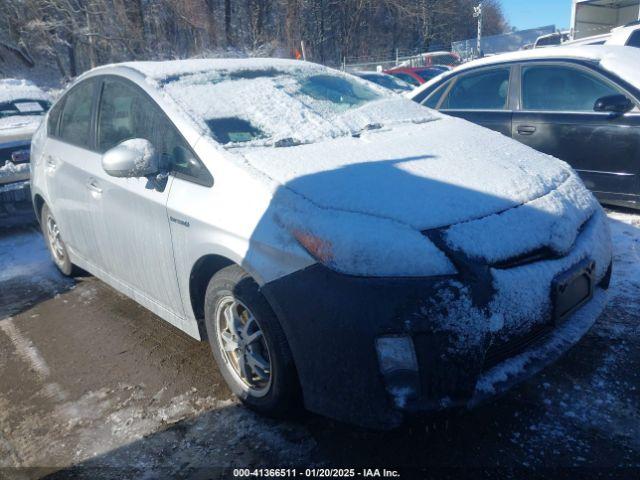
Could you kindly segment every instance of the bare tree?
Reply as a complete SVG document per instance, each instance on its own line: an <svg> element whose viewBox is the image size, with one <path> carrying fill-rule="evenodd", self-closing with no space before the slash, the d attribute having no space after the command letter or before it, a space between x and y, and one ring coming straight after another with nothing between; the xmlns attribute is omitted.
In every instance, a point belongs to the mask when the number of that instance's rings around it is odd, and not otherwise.
<svg viewBox="0 0 640 480"><path fill-rule="evenodd" d="M477 0L0 0L0 69L9 63L9 58L16 58L16 68L47 68L58 70L60 77L72 77L99 64L126 60L176 58L208 54L217 49L229 49L293 55L304 40L308 59L337 66L345 56L356 57L364 55L391 56L395 49L421 51L433 48L449 48L452 41L475 36L476 23L473 17L473 8ZM485 31L487 35L504 32L507 28L499 0L485 0Z"/></svg>

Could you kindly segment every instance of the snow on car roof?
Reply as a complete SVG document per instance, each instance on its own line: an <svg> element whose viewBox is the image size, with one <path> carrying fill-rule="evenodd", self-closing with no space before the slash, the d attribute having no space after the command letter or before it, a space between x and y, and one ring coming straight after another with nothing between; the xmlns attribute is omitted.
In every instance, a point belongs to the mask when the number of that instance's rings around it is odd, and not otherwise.
<svg viewBox="0 0 640 480"><path fill-rule="evenodd" d="M171 77L215 70L235 71L272 68L285 69L313 68L318 66L308 62L295 60L271 58L215 58L211 59L195 59L160 61L142 61L121 63L112 66L125 66L136 70L152 80L163 80Z"/></svg>
<svg viewBox="0 0 640 480"><path fill-rule="evenodd" d="M422 123L434 119L432 113L382 88L350 75L316 64L292 60L265 58L246 59L197 59L154 62L132 62L116 65L134 69L146 77L146 82L176 103L206 132L223 144L290 146L356 134L364 130L402 122Z"/></svg>
<svg viewBox="0 0 640 480"><path fill-rule="evenodd" d="M16 100L22 99L41 100L50 100L49 96L43 91L30 81L19 79L0 79L0 103L10 102Z"/></svg>
<svg viewBox="0 0 640 480"><path fill-rule="evenodd" d="M561 59L574 60L583 60L598 63L604 69L618 76L636 87L640 89L640 49L631 47L604 45L584 45L580 46L563 46L506 53L469 62L432 80L409 95L414 96L449 74L480 67L496 65L504 63L531 60Z"/></svg>

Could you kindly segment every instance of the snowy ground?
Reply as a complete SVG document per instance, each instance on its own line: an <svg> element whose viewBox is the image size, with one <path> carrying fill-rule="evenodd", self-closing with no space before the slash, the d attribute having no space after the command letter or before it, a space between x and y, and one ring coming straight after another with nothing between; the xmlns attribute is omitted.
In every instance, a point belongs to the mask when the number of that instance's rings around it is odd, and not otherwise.
<svg viewBox="0 0 640 480"><path fill-rule="evenodd" d="M201 468L265 466L356 465L368 466L476 469L511 468L513 478L525 478L528 472L519 469L577 467L572 478L584 478L588 468L630 478L640 470L640 215L617 211L609 213L615 248L615 267L609 307L586 338L555 365L502 398L433 429L415 424L394 432L374 433L345 426L311 415L288 423L266 420L243 409L231 397L215 367L207 344L195 342L89 275L69 282L58 275L49 261L40 235L33 229L0 233L0 477L33 478L52 472L52 478L66 478L71 467L79 477L157 478L162 475L189 475ZM42 470L5 470L1 467L38 467Z"/></svg>

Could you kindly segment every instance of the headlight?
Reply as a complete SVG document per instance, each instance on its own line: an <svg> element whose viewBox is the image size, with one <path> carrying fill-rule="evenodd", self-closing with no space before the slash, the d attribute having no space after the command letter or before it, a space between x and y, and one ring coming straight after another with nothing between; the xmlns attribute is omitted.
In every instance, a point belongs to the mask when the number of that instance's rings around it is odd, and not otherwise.
<svg viewBox="0 0 640 480"><path fill-rule="evenodd" d="M12 162L15 164L28 163L30 159L30 150L28 149L21 149L23 150L19 150L12 152L11 157Z"/></svg>
<svg viewBox="0 0 640 480"><path fill-rule="evenodd" d="M365 215L325 210L320 214L310 214L305 217L305 224L292 226L292 222L288 220L289 230L301 246L320 263L338 272L358 276L391 277L417 277L456 274L456 269L444 253L419 231L396 221Z"/></svg>

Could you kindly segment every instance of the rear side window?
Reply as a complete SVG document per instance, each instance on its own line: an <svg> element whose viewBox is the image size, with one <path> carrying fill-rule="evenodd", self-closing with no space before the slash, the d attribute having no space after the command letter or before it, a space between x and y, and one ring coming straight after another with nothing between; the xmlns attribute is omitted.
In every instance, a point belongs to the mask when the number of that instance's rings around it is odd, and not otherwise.
<svg viewBox="0 0 640 480"><path fill-rule="evenodd" d="M447 97L441 105L441 109L482 110L504 110L507 108L509 88L510 68L498 68L475 73L467 74L459 78L448 93Z"/></svg>
<svg viewBox="0 0 640 480"><path fill-rule="evenodd" d="M596 101L602 97L621 93L607 83L587 72L575 68L564 66L545 65L524 68L522 76L522 106L523 110L546 111L593 112Z"/></svg>
<svg viewBox="0 0 640 480"><path fill-rule="evenodd" d="M91 148L91 118L94 88L94 82L90 81L86 81L75 86L65 97L64 104L60 120L58 136L64 141L71 144L86 148Z"/></svg>
<svg viewBox="0 0 640 480"><path fill-rule="evenodd" d="M636 30L636 31L632 33L626 45L632 47L640 48L640 30Z"/></svg>
<svg viewBox="0 0 640 480"><path fill-rule="evenodd" d="M211 175L198 159L173 125L155 102L136 86L126 81L108 79L103 83L97 125L97 140L99 151L104 152L128 139L141 138L151 142L160 156L160 164L162 169L175 172L181 176L200 184L212 185Z"/></svg>
<svg viewBox="0 0 640 480"><path fill-rule="evenodd" d="M436 109L440 101L450 82L446 82L446 83L438 88L435 92L431 94L423 104L424 105L429 108Z"/></svg>

